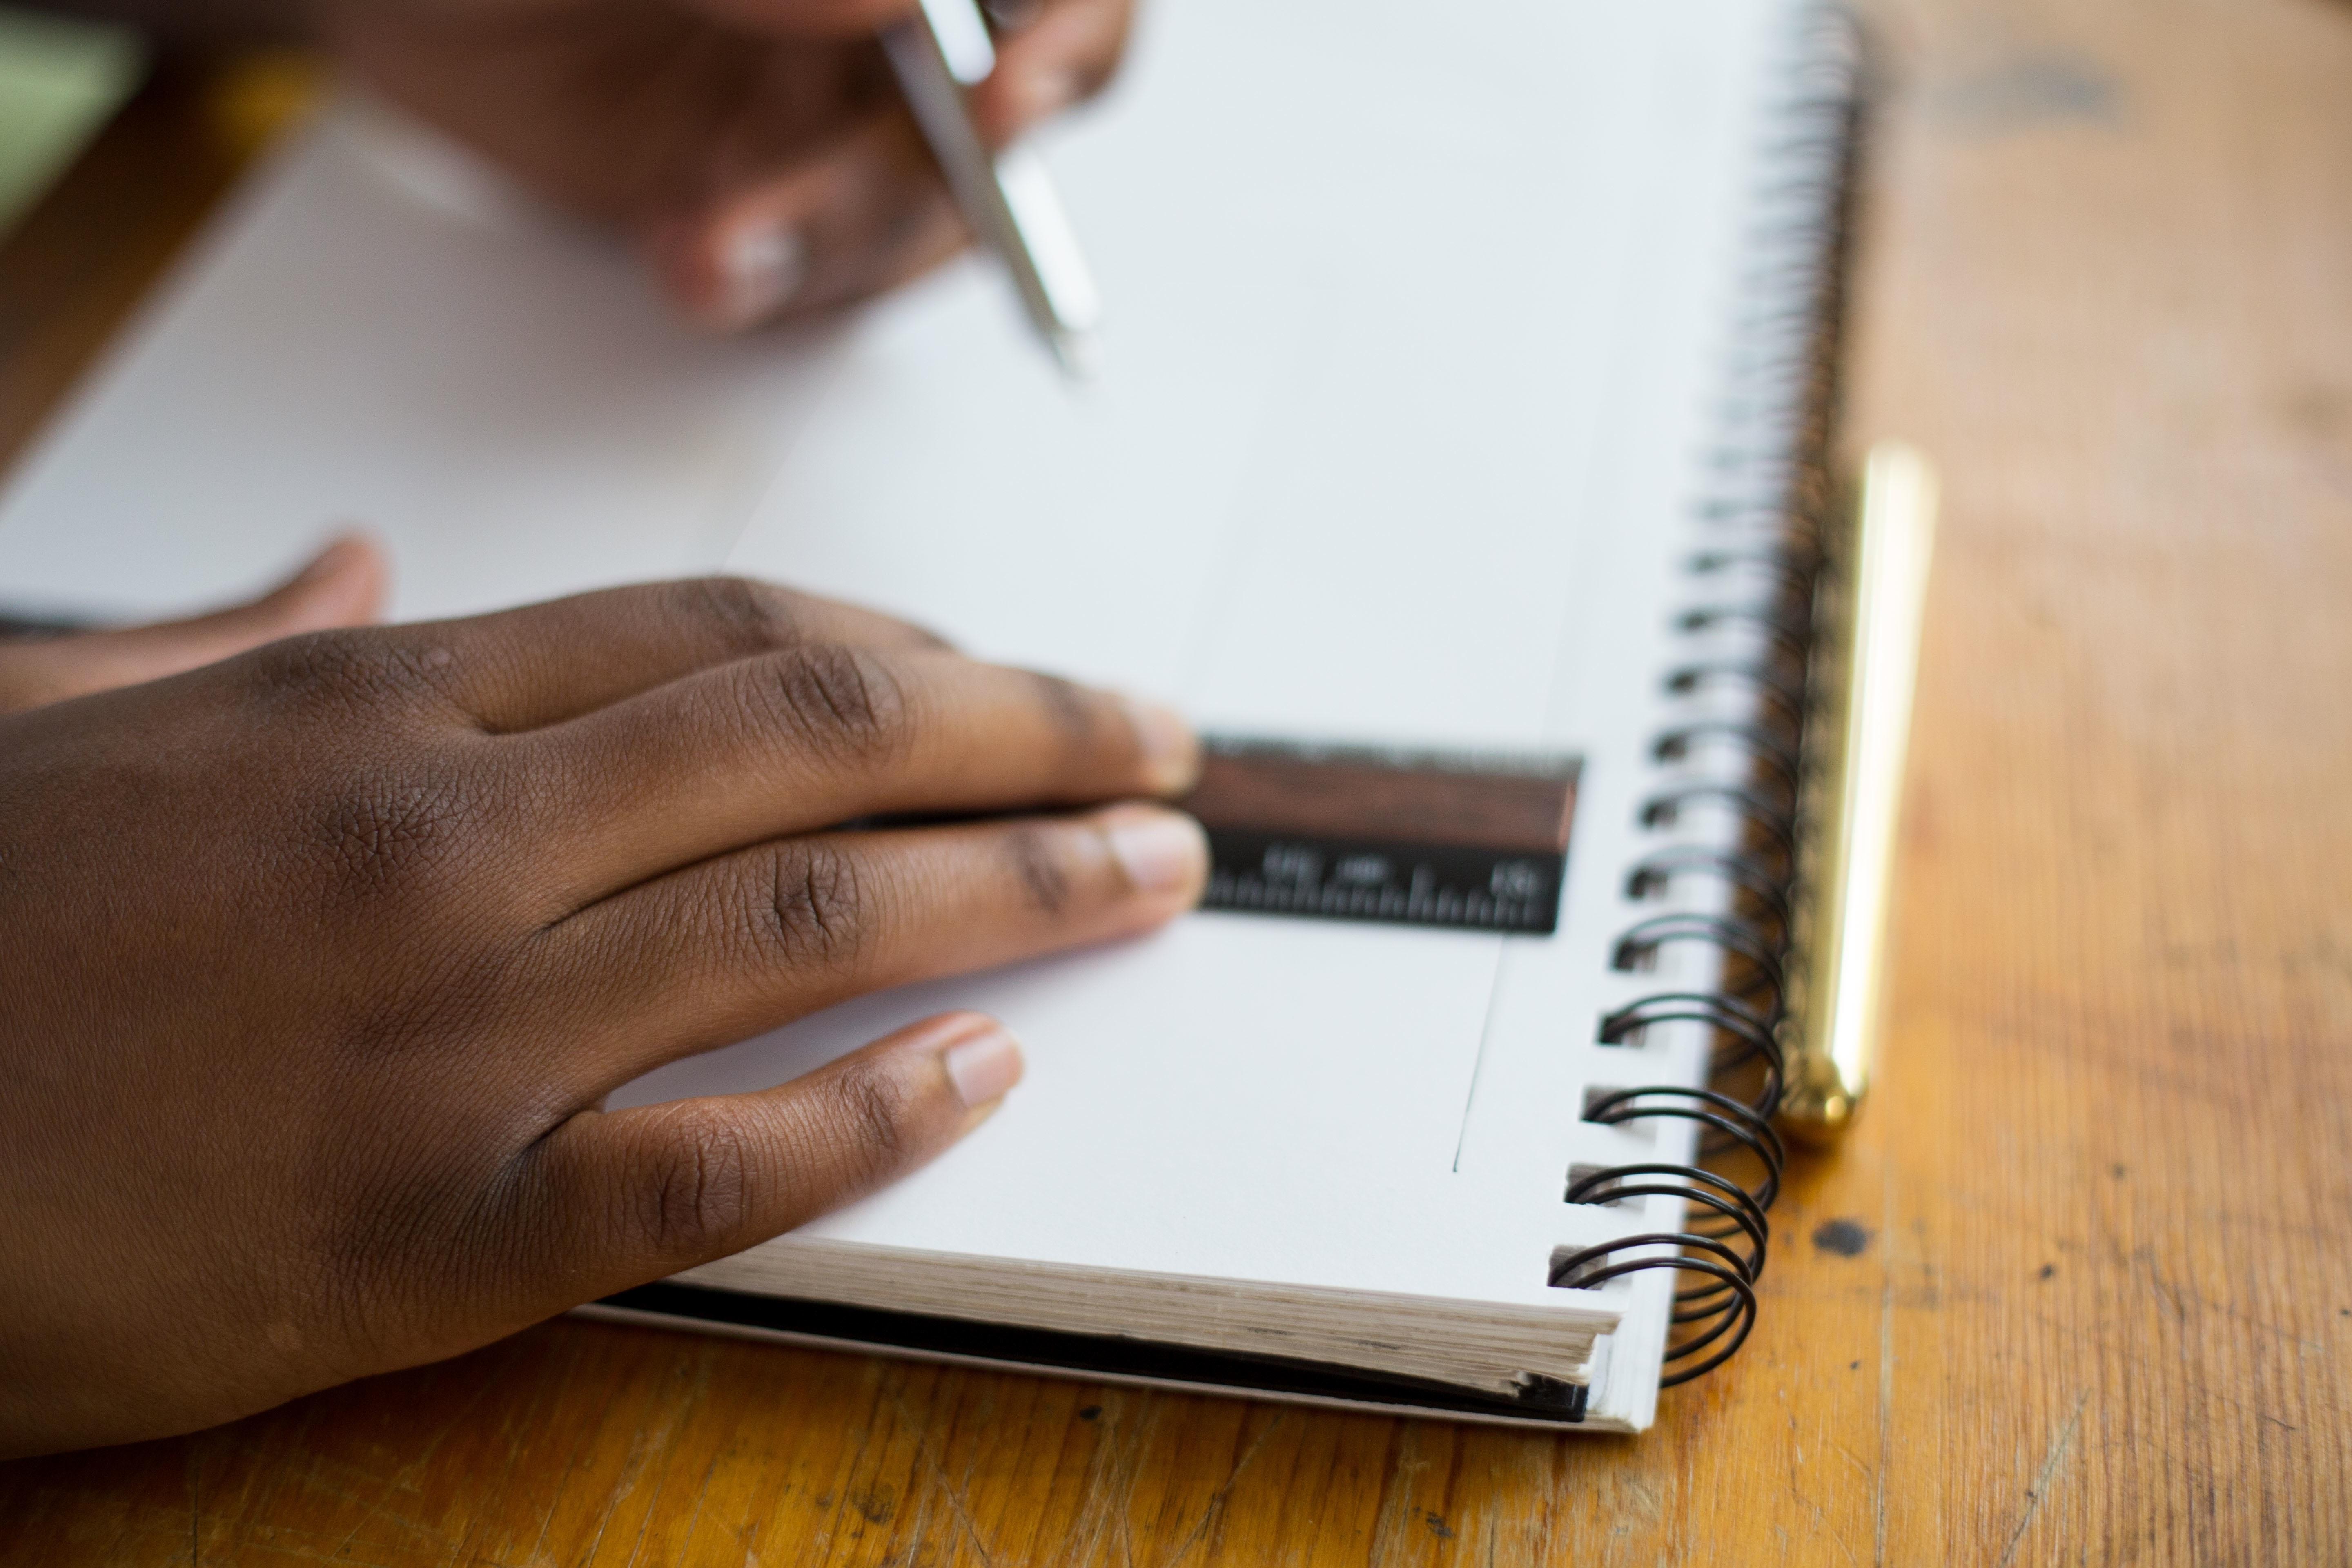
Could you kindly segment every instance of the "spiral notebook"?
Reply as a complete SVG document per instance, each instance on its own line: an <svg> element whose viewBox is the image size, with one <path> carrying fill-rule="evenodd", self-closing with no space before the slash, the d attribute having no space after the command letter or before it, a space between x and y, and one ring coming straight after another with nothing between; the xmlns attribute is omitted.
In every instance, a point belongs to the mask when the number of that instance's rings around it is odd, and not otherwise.
<svg viewBox="0 0 2352 1568"><path fill-rule="evenodd" d="M928 623L976 653L1173 698L1213 737L1197 810L1217 858L1208 907L1150 939L863 1001L641 1079L618 1103L771 1085L938 1007L991 1009L1025 1041L1031 1074L998 1116L930 1168L796 1233L598 1306L603 1316L1103 1378L1584 1429L1640 1430L1666 1384L1719 1364L1750 1331L1780 1151L1769 1120L1790 902L1823 363L1853 90L1854 39L1843 14L1795 0L1484 0L1435 13L1332 0L1179 0L1148 8L1121 83L1045 144L1108 301L1099 377L1074 387L1041 352L992 267L971 258L855 316L740 344L702 343L671 326L620 255L375 110L347 104L253 184L16 479L0 508L0 600L133 615L246 588L286 566L329 520L363 518L394 543L404 616L457 613L599 584L725 567L882 605Z"/></svg>

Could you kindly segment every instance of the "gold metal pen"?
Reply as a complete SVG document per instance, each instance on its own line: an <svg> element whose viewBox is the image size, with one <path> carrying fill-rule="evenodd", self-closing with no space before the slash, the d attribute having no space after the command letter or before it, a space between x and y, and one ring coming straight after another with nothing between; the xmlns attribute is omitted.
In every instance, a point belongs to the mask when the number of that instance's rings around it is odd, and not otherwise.
<svg viewBox="0 0 2352 1568"><path fill-rule="evenodd" d="M1784 1036L1788 1085L1780 1113L1781 1129L1808 1142L1833 1142L1850 1126L1868 1089L1884 1007L1889 946L1889 917L1902 792L1937 506L1936 478L1925 458L1912 447L1887 442L1870 450L1849 530L1832 542L1817 615L1823 659L1816 668L1811 734L1823 737L1809 767L1801 806L1806 832L1801 863L1796 966Z"/></svg>

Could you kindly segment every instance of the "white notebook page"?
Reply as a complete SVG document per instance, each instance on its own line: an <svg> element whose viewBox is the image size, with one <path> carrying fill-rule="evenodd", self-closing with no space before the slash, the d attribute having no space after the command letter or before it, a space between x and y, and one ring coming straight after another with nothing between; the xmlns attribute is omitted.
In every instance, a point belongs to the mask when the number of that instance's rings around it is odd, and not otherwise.
<svg viewBox="0 0 2352 1568"><path fill-rule="evenodd" d="M1498 5L1437 17L1400 7L1192 0L1149 15L1129 78L1105 108L1056 138L1052 158L1109 302L1099 380L1075 390L1055 374L983 263L958 267L861 322L730 566L897 609L986 655L1169 695L1205 721L1262 733L1570 750L1588 763L1564 931L1539 939L1204 914L1119 950L872 1000L726 1053L665 1069L629 1093L640 1099L759 1085L938 1006L975 1005L1003 1016L1029 1046L1033 1075L996 1121L940 1166L773 1247L774 1268L739 1260L697 1278L775 1285L810 1238L1534 1304L1553 1247L1629 1222L1566 1209L1558 1194L1580 1143L1622 1158L1638 1136L1576 1125L1584 1085L1671 1081L1694 1068L1584 1044L1612 984L1601 949L1622 926L1612 881L1632 858L1629 789L1653 716L1680 504L1687 495L1755 80L1755 8Z"/></svg>

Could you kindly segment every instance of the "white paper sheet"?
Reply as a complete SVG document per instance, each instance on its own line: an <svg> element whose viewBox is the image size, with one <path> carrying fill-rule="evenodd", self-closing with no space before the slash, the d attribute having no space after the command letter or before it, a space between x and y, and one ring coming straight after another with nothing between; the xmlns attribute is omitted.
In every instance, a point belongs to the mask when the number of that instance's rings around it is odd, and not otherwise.
<svg viewBox="0 0 2352 1568"><path fill-rule="evenodd" d="M1671 1081L1693 1069L1586 1044L1612 985L1601 949L1631 921L1612 883L1636 848L1626 827L1664 651L1665 609L1727 274L1757 12L1730 7L1503 6L1513 38L1397 7L1195 2L1153 12L1119 94L1055 145L1054 161L1110 303L1101 380L1075 389L1057 378L978 262L949 271L851 330L843 364L730 564L899 610L987 655L1171 695L1205 721L1272 733L1573 749L1588 758L1566 930L1551 940L1343 927L1207 913L1126 950L874 1001L649 1079L633 1097L753 1085L940 1005L994 1010L1030 1044L1033 1079L969 1150L809 1233L889 1246L1530 1302L1543 1300L1545 1262L1591 1220L1558 1202L1568 1164L1637 1139L1574 1124L1585 1085Z"/></svg>

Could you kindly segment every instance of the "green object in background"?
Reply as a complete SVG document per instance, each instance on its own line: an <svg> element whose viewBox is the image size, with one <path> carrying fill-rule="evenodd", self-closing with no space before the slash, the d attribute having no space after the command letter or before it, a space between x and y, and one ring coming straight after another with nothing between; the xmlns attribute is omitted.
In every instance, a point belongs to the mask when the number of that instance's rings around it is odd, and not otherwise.
<svg viewBox="0 0 2352 1568"><path fill-rule="evenodd" d="M0 6L0 231L5 231L27 209L138 82L143 53L136 35L126 30L68 21Z"/></svg>

